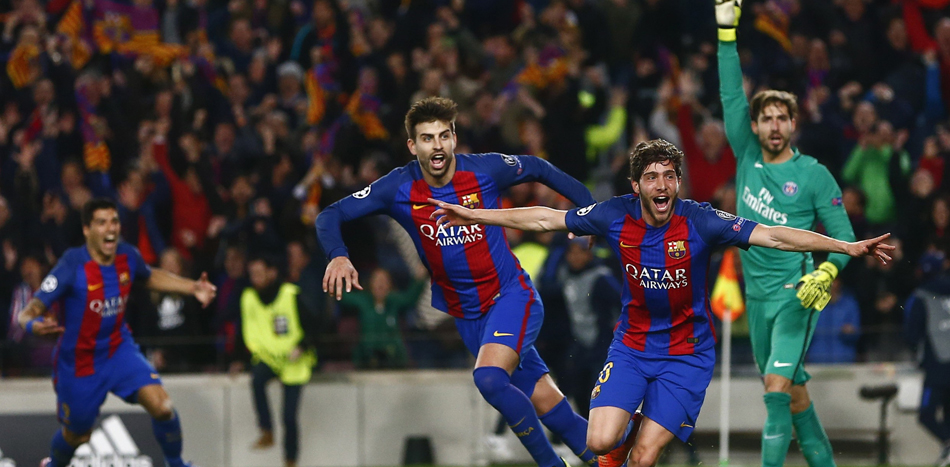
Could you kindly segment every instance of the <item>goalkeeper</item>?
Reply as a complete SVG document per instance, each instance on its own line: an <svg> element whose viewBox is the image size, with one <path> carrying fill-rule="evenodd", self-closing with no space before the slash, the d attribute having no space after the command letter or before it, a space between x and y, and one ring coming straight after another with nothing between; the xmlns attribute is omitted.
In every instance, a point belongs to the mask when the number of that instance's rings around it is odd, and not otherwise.
<svg viewBox="0 0 950 467"><path fill-rule="evenodd" d="M736 187L738 215L765 225L780 225L810 230L820 221L830 237L849 242L856 238L841 201L841 190L826 167L791 146L798 110L796 96L784 91L768 90L757 93L749 104L744 92L736 39L741 0L715 0L719 42L718 53L721 93L727 137L737 159ZM815 268L811 254L789 252L757 247L741 252L751 338L756 362L764 379L767 416L762 435L762 467L783 466L794 427L801 450L810 467L834 466L831 446L808 395L806 384L810 377L803 367L803 360L817 323L818 314L830 300L829 286L850 257L831 253L826 261Z"/></svg>

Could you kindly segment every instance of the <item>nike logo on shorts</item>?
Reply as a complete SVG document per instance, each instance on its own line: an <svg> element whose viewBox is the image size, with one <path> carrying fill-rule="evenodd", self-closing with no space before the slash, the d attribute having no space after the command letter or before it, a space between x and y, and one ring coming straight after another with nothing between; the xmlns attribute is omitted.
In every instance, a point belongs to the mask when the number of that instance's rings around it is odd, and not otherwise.
<svg viewBox="0 0 950 467"><path fill-rule="evenodd" d="M493 335L495 336L493 337L498 337L513 336L513 334L511 333L502 333L498 331L494 331Z"/></svg>
<svg viewBox="0 0 950 467"><path fill-rule="evenodd" d="M775 361L773 365L777 368L789 367L792 366L792 363L784 363L777 361Z"/></svg>

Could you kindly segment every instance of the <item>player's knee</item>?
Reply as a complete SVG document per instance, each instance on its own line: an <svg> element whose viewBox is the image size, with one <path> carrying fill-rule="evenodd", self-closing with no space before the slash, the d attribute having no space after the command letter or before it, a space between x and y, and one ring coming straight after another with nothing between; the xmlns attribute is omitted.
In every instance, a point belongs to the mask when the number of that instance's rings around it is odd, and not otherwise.
<svg viewBox="0 0 950 467"><path fill-rule="evenodd" d="M148 411L153 418L159 421L164 421L171 420L175 415L174 405L169 397L162 398L162 400L150 407Z"/></svg>
<svg viewBox="0 0 950 467"><path fill-rule="evenodd" d="M798 414L803 412L807 410L811 404L810 399L801 399L797 400L793 398L790 404L790 409L792 414Z"/></svg>
<svg viewBox="0 0 950 467"><path fill-rule="evenodd" d="M591 425L588 427L587 442L588 448L597 455L603 455L608 453L620 442L620 438L623 434L622 432L618 434Z"/></svg>
<svg viewBox="0 0 950 467"><path fill-rule="evenodd" d="M77 447L87 442L91 439L91 431L85 433L79 434L73 432L67 429L63 429L63 438L70 446Z"/></svg>
<svg viewBox="0 0 950 467"><path fill-rule="evenodd" d="M497 367L480 367L473 370L473 377L476 386L485 399L491 402L492 399L503 392L506 387L510 384L510 377L506 371Z"/></svg>
<svg viewBox="0 0 950 467"><path fill-rule="evenodd" d="M637 444L631 451L627 465L630 467L647 467L652 466L656 463L659 453L658 449L651 446Z"/></svg>

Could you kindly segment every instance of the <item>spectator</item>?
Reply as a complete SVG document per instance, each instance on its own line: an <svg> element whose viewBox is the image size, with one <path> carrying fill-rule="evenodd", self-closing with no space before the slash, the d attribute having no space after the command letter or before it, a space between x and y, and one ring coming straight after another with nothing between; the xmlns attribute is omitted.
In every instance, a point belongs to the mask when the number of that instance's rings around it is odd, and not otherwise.
<svg viewBox="0 0 950 467"><path fill-rule="evenodd" d="M948 274L948 263L945 259L938 275L915 290L905 306L904 333L907 344L921 356L920 365L924 372L923 390L918 421L942 444L940 453L935 465L943 467L950 465L950 328L947 317L950 312L950 274Z"/></svg>
<svg viewBox="0 0 950 467"><path fill-rule="evenodd" d="M298 412L301 393L305 384L310 380L312 369L316 362L313 338L316 331L313 327L313 315L299 298L299 286L280 281L278 267L273 260L259 256L248 263L248 273L251 285L243 291L241 298L242 325L244 341L252 357L252 385L255 409L261 434L252 447L259 449L268 448L274 444L273 425L265 386L270 379L278 378L283 386L284 461L285 467L296 467L299 451Z"/></svg>
<svg viewBox="0 0 950 467"><path fill-rule="evenodd" d="M423 289L428 272L421 268L416 270L408 287L403 291L395 291L390 273L384 269L378 268L371 273L368 292L356 290L343 295L342 305L356 308L359 314L360 334L359 342L354 352L354 363L358 369L381 369L404 368L408 363L406 348L400 331L402 319L408 311L412 309Z"/></svg>
<svg viewBox="0 0 950 467"><path fill-rule="evenodd" d="M809 363L855 363L857 354L857 345L861 330L860 311L858 303L853 294L842 286L841 279L832 282L832 298L824 310L818 314L818 321L807 356Z"/></svg>

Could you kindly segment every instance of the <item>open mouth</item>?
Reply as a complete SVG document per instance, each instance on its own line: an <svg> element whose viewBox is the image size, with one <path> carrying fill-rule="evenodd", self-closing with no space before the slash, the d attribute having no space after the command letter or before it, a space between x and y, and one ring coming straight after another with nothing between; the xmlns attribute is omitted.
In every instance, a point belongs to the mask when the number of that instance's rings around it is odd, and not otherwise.
<svg viewBox="0 0 950 467"><path fill-rule="evenodd" d="M440 170L444 168L446 163L446 158L445 154L441 153L437 153L432 155L430 159L430 166L435 170Z"/></svg>
<svg viewBox="0 0 950 467"><path fill-rule="evenodd" d="M103 242L103 246L109 248L115 247L117 243L118 239L117 235L109 235L104 238Z"/></svg>
<svg viewBox="0 0 950 467"><path fill-rule="evenodd" d="M654 197L653 202L658 212L666 212L669 208L671 204L671 198L667 196L659 196L655 198Z"/></svg>
<svg viewBox="0 0 950 467"><path fill-rule="evenodd" d="M771 135L769 139L770 143L775 146L779 146L783 144L784 138L780 135Z"/></svg>

